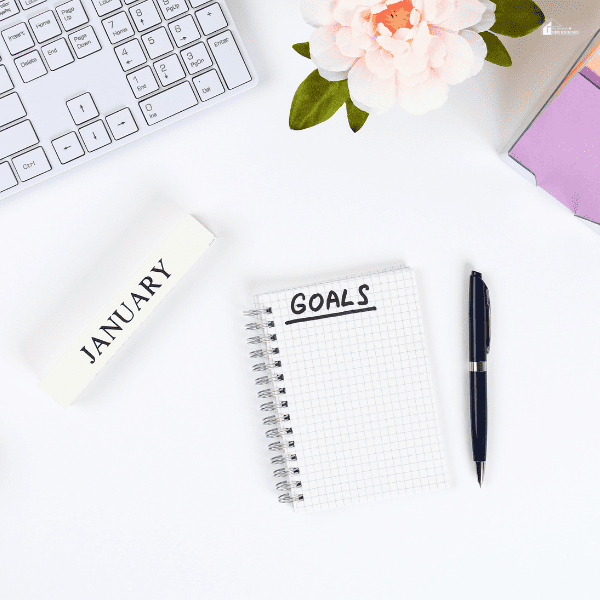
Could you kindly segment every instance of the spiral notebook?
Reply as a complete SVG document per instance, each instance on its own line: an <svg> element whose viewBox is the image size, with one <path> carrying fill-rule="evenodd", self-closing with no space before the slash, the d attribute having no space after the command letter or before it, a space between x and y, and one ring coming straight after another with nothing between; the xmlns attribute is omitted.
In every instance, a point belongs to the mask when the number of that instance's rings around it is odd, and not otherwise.
<svg viewBox="0 0 600 600"><path fill-rule="evenodd" d="M251 358L262 359L253 368L260 376L257 380L269 445L280 502L291 503L297 512L308 512L444 488L448 480L433 394L415 277L411 268L401 267L384 271L256 296L254 309L245 314L256 319L245 327L257 333L247 341L257 347L251 353Z"/></svg>

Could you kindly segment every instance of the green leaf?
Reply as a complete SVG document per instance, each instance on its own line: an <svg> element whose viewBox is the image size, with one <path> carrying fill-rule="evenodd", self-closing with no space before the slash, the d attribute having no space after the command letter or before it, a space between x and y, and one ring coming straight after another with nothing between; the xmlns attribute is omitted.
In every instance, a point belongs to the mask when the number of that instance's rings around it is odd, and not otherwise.
<svg viewBox="0 0 600 600"><path fill-rule="evenodd" d="M305 42L307 43L299 43L295 44L292 46L295 51L299 54L305 57L310 59L310 55L309 42Z"/></svg>
<svg viewBox="0 0 600 600"><path fill-rule="evenodd" d="M514 38L525 36L539 28L545 21L544 14L537 4L531 0L498 0L496 3L496 22L490 29L492 32Z"/></svg>
<svg viewBox="0 0 600 600"><path fill-rule="evenodd" d="M350 127L355 133L359 131L365 123L369 115L370 114L357 108L354 104L351 99L346 100L346 105L348 120Z"/></svg>
<svg viewBox="0 0 600 600"><path fill-rule="evenodd" d="M318 70L314 70L300 85L294 96L290 110L289 123L290 128L294 130L301 130L312 127L329 119L349 98L347 80L330 82L319 75Z"/></svg>
<svg viewBox="0 0 600 600"><path fill-rule="evenodd" d="M485 60L503 67L510 67L512 64L512 60L508 52L503 44L497 36L488 31L485 31L480 33L486 44L487 48L487 54Z"/></svg>

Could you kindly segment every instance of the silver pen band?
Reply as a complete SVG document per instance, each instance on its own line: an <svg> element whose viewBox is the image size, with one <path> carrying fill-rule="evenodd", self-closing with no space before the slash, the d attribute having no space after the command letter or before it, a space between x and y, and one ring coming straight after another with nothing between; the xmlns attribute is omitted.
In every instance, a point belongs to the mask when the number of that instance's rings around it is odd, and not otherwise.
<svg viewBox="0 0 600 600"><path fill-rule="evenodd" d="M480 361L478 362L470 362L470 371L473 372L486 372L487 370L487 361Z"/></svg>

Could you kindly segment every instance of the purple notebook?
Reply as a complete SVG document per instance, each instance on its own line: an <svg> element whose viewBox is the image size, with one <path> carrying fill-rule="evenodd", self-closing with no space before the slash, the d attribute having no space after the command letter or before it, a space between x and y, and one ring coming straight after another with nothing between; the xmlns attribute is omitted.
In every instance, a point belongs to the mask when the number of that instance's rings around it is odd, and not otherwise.
<svg viewBox="0 0 600 600"><path fill-rule="evenodd" d="M508 154L534 174L538 185L555 197L575 214L600 224L600 77L587 67L574 76L543 112L524 133Z"/></svg>

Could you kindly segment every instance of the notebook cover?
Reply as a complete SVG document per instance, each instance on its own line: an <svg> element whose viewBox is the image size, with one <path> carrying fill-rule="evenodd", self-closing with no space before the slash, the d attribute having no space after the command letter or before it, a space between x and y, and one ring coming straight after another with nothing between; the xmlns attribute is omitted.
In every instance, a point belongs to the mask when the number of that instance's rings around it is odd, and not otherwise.
<svg viewBox="0 0 600 600"><path fill-rule="evenodd" d="M591 79L600 77L587 67L573 77L538 118L530 126L508 154L534 174L539 185L580 217L596 222L600 221L600 89Z"/></svg>

